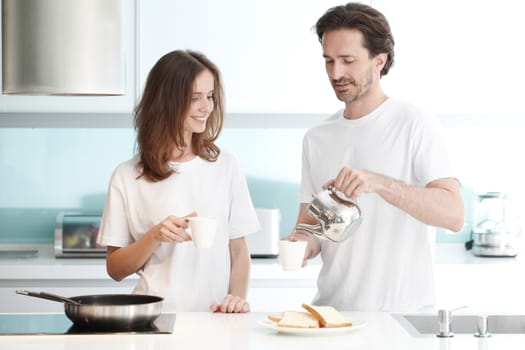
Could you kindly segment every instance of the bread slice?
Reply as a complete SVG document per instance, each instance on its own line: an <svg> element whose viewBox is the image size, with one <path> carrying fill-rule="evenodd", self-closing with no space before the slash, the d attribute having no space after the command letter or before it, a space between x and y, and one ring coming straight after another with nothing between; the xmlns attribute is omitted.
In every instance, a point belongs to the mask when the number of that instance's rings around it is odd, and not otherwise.
<svg viewBox="0 0 525 350"><path fill-rule="evenodd" d="M306 312L298 311L284 311L282 317L277 324L278 327L301 328L319 328L320 326L318 319L311 314Z"/></svg>
<svg viewBox="0 0 525 350"><path fill-rule="evenodd" d="M274 322L278 323L282 318L282 314L280 315L269 314L268 317L268 319Z"/></svg>
<svg viewBox="0 0 525 350"><path fill-rule="evenodd" d="M331 328L340 327L347 327L352 326L352 322L346 318L334 308L330 306L314 306L306 304L302 304L302 307L314 316L320 323L321 327Z"/></svg>

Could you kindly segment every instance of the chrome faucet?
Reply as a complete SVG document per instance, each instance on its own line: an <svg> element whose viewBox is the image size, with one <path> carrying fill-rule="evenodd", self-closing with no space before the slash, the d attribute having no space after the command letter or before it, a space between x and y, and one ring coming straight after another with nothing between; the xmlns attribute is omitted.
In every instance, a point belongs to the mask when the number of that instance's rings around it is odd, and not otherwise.
<svg viewBox="0 0 525 350"><path fill-rule="evenodd" d="M454 336L453 332L451 330L452 316L452 312L463 308L466 308L468 306L463 306L450 310L440 309L438 312L438 327L439 325L438 333L435 335L438 337L445 337L445 338Z"/></svg>
<svg viewBox="0 0 525 350"><path fill-rule="evenodd" d="M482 338L486 337L490 337L491 335L488 331L488 319L487 315L479 315L477 321L477 326L478 332L476 332L473 336Z"/></svg>

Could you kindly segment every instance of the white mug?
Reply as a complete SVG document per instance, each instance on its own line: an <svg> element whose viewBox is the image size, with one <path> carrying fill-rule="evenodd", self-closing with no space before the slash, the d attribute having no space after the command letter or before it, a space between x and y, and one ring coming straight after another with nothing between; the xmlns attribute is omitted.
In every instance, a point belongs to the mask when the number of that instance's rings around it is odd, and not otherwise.
<svg viewBox="0 0 525 350"><path fill-rule="evenodd" d="M188 217L189 227L189 232L192 237L193 242L196 248L211 248L214 240L217 229L217 225L216 220L212 218L202 217Z"/></svg>
<svg viewBox="0 0 525 350"><path fill-rule="evenodd" d="M302 266L306 249L307 243L306 241L297 241L279 240L279 261L283 269L287 271L295 271L299 270Z"/></svg>

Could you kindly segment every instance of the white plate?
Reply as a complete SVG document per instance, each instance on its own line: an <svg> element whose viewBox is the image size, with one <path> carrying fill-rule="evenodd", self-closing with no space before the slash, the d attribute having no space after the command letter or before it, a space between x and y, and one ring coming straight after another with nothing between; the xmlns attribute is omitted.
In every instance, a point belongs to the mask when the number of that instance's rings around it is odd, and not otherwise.
<svg viewBox="0 0 525 350"><path fill-rule="evenodd" d="M264 327L283 333L301 335L331 335L340 333L344 333L356 330L365 326L367 322L360 320L352 320L352 326L346 327L322 328L298 328L282 327L278 327L276 323L270 320L259 320L258 323Z"/></svg>

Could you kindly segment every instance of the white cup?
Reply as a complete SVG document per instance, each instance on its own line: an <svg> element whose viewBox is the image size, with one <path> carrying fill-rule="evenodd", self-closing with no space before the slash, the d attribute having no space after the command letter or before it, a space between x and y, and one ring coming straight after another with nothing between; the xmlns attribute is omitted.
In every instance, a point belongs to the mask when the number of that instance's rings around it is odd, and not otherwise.
<svg viewBox="0 0 525 350"><path fill-rule="evenodd" d="M200 217L188 217L190 232L193 242L196 248L211 248L214 240L217 229L217 225L216 220L212 218Z"/></svg>
<svg viewBox="0 0 525 350"><path fill-rule="evenodd" d="M305 253L307 242L305 241L297 241L279 240L279 261L283 269L287 271L296 271L300 269L302 265Z"/></svg>

